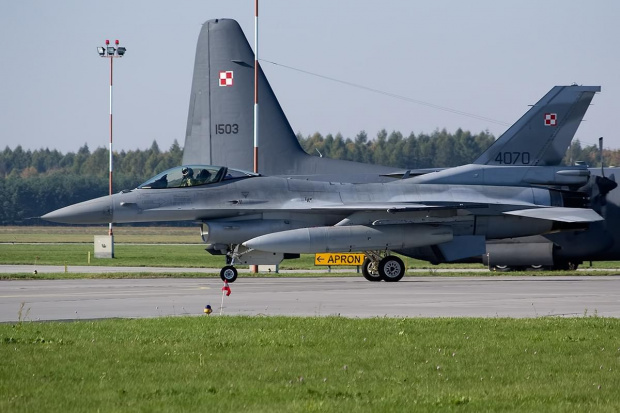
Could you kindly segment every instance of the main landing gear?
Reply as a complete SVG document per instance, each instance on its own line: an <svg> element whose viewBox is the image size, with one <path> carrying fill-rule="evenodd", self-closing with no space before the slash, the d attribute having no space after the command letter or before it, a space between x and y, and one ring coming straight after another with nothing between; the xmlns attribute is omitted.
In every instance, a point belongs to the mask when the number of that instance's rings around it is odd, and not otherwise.
<svg viewBox="0 0 620 413"><path fill-rule="evenodd" d="M399 281L405 274L406 269L402 260L396 256L390 255L382 256L382 252L370 251L365 251L367 257L362 264L362 274L366 280L374 282L378 281L395 282Z"/></svg>

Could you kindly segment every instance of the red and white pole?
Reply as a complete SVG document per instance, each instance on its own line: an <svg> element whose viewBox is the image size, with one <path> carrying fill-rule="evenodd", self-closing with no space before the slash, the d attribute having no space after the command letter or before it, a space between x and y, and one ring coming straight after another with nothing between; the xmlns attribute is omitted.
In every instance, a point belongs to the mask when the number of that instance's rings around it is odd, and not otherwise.
<svg viewBox="0 0 620 413"><path fill-rule="evenodd" d="M113 183L113 67L114 55L109 55L110 65L110 78L109 109L109 195L112 196L113 192L112 181ZM109 224L109 236L113 236L113 225L111 221ZM119 41L117 40L115 41L116 47L118 47ZM106 45L110 42L106 39Z"/></svg>
<svg viewBox="0 0 620 413"><path fill-rule="evenodd" d="M258 96L258 82L259 74L258 51L258 0L255 0L255 17L254 40L255 61L254 66L254 173L258 173L258 155L259 137L258 133L259 123Z"/></svg>
<svg viewBox="0 0 620 413"><path fill-rule="evenodd" d="M254 43L255 58L254 67L254 140L253 163L254 173L258 173L258 156L259 134L258 130L259 126L258 93L259 64L258 61L258 0L255 0L255 12ZM258 273L258 265L250 265L250 273Z"/></svg>
<svg viewBox="0 0 620 413"><path fill-rule="evenodd" d="M110 72L109 95L109 189L110 203L113 195L113 64L114 58L123 57L126 52L126 47L119 47L119 40L115 40L115 45L110 47L110 41L106 39L104 47L97 47L98 54L103 58L108 58L110 61ZM113 227L113 223L110 221L108 234L110 238L110 242L111 258L114 258ZM112 207L111 202L110 205Z"/></svg>

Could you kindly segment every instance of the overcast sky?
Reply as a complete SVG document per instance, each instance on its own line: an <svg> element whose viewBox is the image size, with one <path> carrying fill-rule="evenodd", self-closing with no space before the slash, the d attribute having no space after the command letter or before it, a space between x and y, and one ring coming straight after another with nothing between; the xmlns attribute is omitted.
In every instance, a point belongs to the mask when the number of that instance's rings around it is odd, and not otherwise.
<svg viewBox="0 0 620 413"><path fill-rule="evenodd" d="M599 136L605 136L605 147L620 149L620 134L613 122L620 114L620 67L617 43L620 38L620 2L612 0L587 1L565 0L416 0L314 0L308 1L260 0L260 55L262 59L494 120L482 120L378 94L263 62L264 70L295 132L337 134L352 138L363 129L373 138L380 129L431 134L435 129L484 131L499 135L554 85L577 84L602 86L576 135L584 144L595 144ZM116 1L23 0L2 2L0 9L0 32L4 58L0 66L0 149L20 145L26 149L46 148L73 152L86 143L92 149L108 146L109 64L95 50L107 40L119 39L128 53L114 64L114 149L147 149L155 139L162 149L168 149L175 139L183 146L196 41L203 22L217 17L238 19L252 45L254 40L254 0Z"/></svg>

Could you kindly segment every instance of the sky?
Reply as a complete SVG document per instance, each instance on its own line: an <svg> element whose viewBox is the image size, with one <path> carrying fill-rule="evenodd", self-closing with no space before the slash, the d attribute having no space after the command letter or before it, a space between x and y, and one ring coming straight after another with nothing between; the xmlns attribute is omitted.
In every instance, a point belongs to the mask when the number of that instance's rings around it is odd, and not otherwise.
<svg viewBox="0 0 620 413"><path fill-rule="evenodd" d="M293 128L305 136L318 132L353 138L364 129L373 138L379 130L425 133L444 128L453 133L458 127L476 133L487 130L498 137L553 86L574 84L602 86L576 135L584 145L594 145L602 135L607 148L620 149L620 135L613 123L620 112L620 57L617 46L620 35L620 2L613 0L586 1L568 0L380 0L314 0L310 1L262 0L259 4L259 57L264 71ZM184 143L196 43L202 22L216 18L232 18L238 20L252 45L254 41L254 0L108 1L58 0L3 1L0 6L0 41L5 57L0 65L0 148L56 149L67 153L87 144L91 150L109 145L109 61L98 56L96 47L116 38L128 49L124 58L114 60L114 150L148 149L155 139L164 151L175 141ZM364 87L355 87L266 62L269 61ZM450 109L444 110L413 102L418 101ZM465 112L476 116L466 116L452 111ZM364 88L384 91L377 94Z"/></svg>

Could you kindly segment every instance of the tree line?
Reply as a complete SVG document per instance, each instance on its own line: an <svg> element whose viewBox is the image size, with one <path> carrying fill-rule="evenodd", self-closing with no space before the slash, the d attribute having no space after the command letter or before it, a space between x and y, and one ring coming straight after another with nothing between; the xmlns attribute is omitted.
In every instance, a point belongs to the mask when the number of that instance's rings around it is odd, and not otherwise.
<svg viewBox="0 0 620 413"><path fill-rule="evenodd" d="M474 135L469 132L459 129L453 134L449 133L445 129L437 130L430 135L424 134L416 135L412 133L406 137L398 131L394 131L388 134L386 130L379 131L374 139L370 139L364 130L356 135L354 139L343 138L341 134L333 135L329 134L324 137L318 133L304 137L298 133L297 137L304 150L309 154L366 163L412 169L439 167L450 167L470 163L495 141L494 135L484 132Z"/></svg>
<svg viewBox="0 0 620 413"><path fill-rule="evenodd" d="M84 145L76 151L63 154L56 150L44 149L30 151L18 146L13 150L7 147L0 154L0 225L46 225L45 221L33 219L53 210L72 204L108 194L109 190L109 151L105 148L98 148L91 152L88 146ZM122 151L113 153L114 174L113 179L113 191L134 188L145 180L159 172L180 165L182 158L182 150L176 139L168 151L161 151L158 145L155 141L148 150Z"/></svg>
<svg viewBox="0 0 620 413"><path fill-rule="evenodd" d="M35 218L55 209L108 194L109 153L107 148L98 148L92 151L85 144L75 152L63 153L51 149L25 150L19 145L14 150L7 146L0 154L0 225L41 225L47 223ZM372 140L363 130L352 139L338 134L297 136L302 147L311 155L411 169L438 167L450 167L470 163L494 142L494 136L487 132L475 134L460 129L450 134L444 129L428 134L411 134L406 136L396 131L389 133L382 129ZM176 140L167 151L162 151L155 140L149 149L143 150L114 152L114 192L135 187L157 173L181 164L182 149ZM567 152L563 163L570 165L577 161L583 161L591 166L600 165L597 145L583 146L575 139ZM620 151L604 150L605 165L620 165Z"/></svg>

